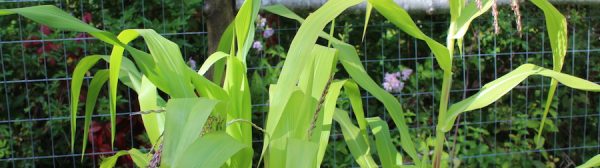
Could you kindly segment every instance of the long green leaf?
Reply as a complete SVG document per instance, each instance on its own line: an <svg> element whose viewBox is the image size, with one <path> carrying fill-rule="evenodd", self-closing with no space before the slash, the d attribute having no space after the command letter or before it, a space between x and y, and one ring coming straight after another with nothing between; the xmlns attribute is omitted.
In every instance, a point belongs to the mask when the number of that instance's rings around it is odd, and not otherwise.
<svg viewBox="0 0 600 168"><path fill-rule="evenodd" d="M209 133L201 137L196 140L188 147L184 148L184 151L179 151L180 155L176 157L172 167L200 168L221 167L231 156L247 146L234 139L230 136L225 133L221 132L215 132L213 133Z"/></svg>
<svg viewBox="0 0 600 168"><path fill-rule="evenodd" d="M352 154L355 159L360 166L361 167L378 167L374 160L372 158L370 152L370 148L369 144L362 134L359 128L353 125L346 111L337 109L333 116L334 120L340 124L344 138L345 142Z"/></svg>
<svg viewBox="0 0 600 168"><path fill-rule="evenodd" d="M418 27L414 22L408 13L401 7L392 0L369 0L373 7L387 19L399 28L408 34L418 39L425 41L431 50L434 54L437 61L441 68L445 71L451 71L452 59L451 55L444 45L441 44L424 34Z"/></svg>
<svg viewBox="0 0 600 168"><path fill-rule="evenodd" d="M142 153L138 150L134 148L131 149L127 151L123 150L119 151L112 156L105 158L104 158L100 164L100 168L114 168L117 161L120 156L129 155L130 155L136 166L141 167L147 167L149 163L151 154L149 155Z"/></svg>
<svg viewBox="0 0 600 168"><path fill-rule="evenodd" d="M567 42L567 23L565 17L551 4L547 1L543 0L531 0L538 8L542 9L544 13L549 37L552 50L553 60L553 70L559 73L562 69L564 61L564 57L566 56ZM541 148L542 146L540 139L544 126L552 101L552 99L557 88L558 82L554 78L551 82L549 91L545 106L544 111L538 132L535 140L537 148Z"/></svg>
<svg viewBox="0 0 600 168"><path fill-rule="evenodd" d="M373 7L371 3L367 2L366 8L365 19L363 29L362 40L363 42L366 34L366 32L371 13Z"/></svg>
<svg viewBox="0 0 600 168"><path fill-rule="evenodd" d="M11 9L0 9L0 15L18 14L35 21L41 24L46 25L50 27L62 30L83 32L87 32L91 35L101 40L110 44L117 45L122 45L116 37L111 33L97 29L70 15L69 14L54 6L48 5L43 5L37 6Z"/></svg>
<svg viewBox="0 0 600 168"><path fill-rule="evenodd" d="M363 66L353 46L343 43L334 43L334 47L339 50L340 60L344 68L355 82L384 104L385 107L388 111L399 131L401 140L401 145L405 152L412 158L414 163L418 166L420 166L421 162L417 154L415 146L410 136L410 135L402 107L396 98L382 88L370 78Z"/></svg>
<svg viewBox="0 0 600 168"><path fill-rule="evenodd" d="M291 94L289 88L295 85L299 78L298 75L308 61L302 57L306 54L306 51L310 51L317 39L318 35L313 32L321 32L327 23L328 23L336 17L344 10L363 1L361 0L330 0L319 9L309 16L299 29L290 46L291 46L288 53L278 81L274 97L273 98L274 102L271 105L273 109L269 113L269 118L274 118L274 120L279 120L275 117L270 117L273 115L281 115L284 104L279 103L280 101L287 100ZM267 132L273 132L274 127L267 125Z"/></svg>
<svg viewBox="0 0 600 168"><path fill-rule="evenodd" d="M97 98L99 93L101 89L104 84L108 80L108 76L109 74L108 70L99 70L94 76L92 80L88 89L88 94L86 99L85 112L84 128L83 139L82 153L85 153L87 145L89 129L90 129L90 125L91 121L92 113L95 107ZM82 155L82 161L84 156L85 155Z"/></svg>
<svg viewBox="0 0 600 168"><path fill-rule="evenodd" d="M323 112L319 114L319 117L317 121L316 126L313 132L312 141L318 143L317 160L316 165L320 165L322 163L328 143L330 138L330 134L333 117L334 113L335 113L337 101L339 97L341 89L348 80L343 80L341 81L335 81L330 84L328 93L325 98L323 106Z"/></svg>
<svg viewBox="0 0 600 168"><path fill-rule="evenodd" d="M138 99L140 104L140 110L143 111L158 110L160 106L159 105L159 100L163 100L158 96L157 87L151 83L147 77L143 76L141 82L140 90L137 91L138 95ZM165 118L165 113L152 113L150 114L143 114L142 118L145 129L149 139L152 145L157 145L160 135L164 132Z"/></svg>
<svg viewBox="0 0 600 168"><path fill-rule="evenodd" d="M228 102L227 121L238 119L242 119L250 121L252 120L251 115L251 100L246 72L246 68L242 60L238 57L228 56L227 59L226 75L223 87L230 97ZM252 167L252 161L253 152L252 147L252 133L251 126L246 124L238 124L234 125L231 125L226 128L227 133L237 140L248 146L232 158L232 166L237 167Z"/></svg>
<svg viewBox="0 0 600 168"><path fill-rule="evenodd" d="M147 154L143 153L140 151L134 148L133 148L128 151L128 152L132 159L134 163L137 167L145 167L150 164L149 163L152 155Z"/></svg>
<svg viewBox="0 0 600 168"><path fill-rule="evenodd" d="M161 163L167 166L173 166L177 164L175 161L183 155L183 154L190 146L199 137L203 127L208 117L217 103L217 101L204 98L173 98L168 101L166 107L166 116L164 137L165 137Z"/></svg>
<svg viewBox="0 0 600 168"><path fill-rule="evenodd" d="M278 80L277 85L272 92L273 93L270 97L270 104L268 117L266 127L266 131L276 139L277 135L274 133L279 124L282 115L291 96L294 91L290 88L294 88L298 82L299 78L299 74L301 74L303 69L307 66L308 60L305 59L305 55L310 54L309 52L313 47L319 35L314 32L321 32L325 26L346 9L363 1L364 0L330 0L309 16L301 26L291 43L289 50ZM265 153L265 149L269 146L265 145L262 153ZM266 138L264 142L269 142ZM273 153L269 153L269 155L274 155Z"/></svg>
<svg viewBox="0 0 600 168"><path fill-rule="evenodd" d="M449 109L447 118L437 125L445 132L449 131L452 127L456 118L460 113L477 109L482 108L494 102L507 93L528 77L532 75L540 75L550 77L567 86L576 89L596 92L600 91L600 85L594 83L583 79L544 68L531 64L524 64L507 74L483 86L479 92L468 98L452 105Z"/></svg>
<svg viewBox="0 0 600 168"><path fill-rule="evenodd" d="M198 72L198 74L203 75L207 72L209 68L219 61L228 56L229 56L229 54L222 52L219 51L212 54L208 57L200 68Z"/></svg>
<svg viewBox="0 0 600 168"><path fill-rule="evenodd" d="M111 168L115 167L115 165L117 161L117 159L121 156L128 154L128 152L123 150L121 151L119 151L112 156L108 157L103 159L100 165L100 168Z"/></svg>
<svg viewBox="0 0 600 168"><path fill-rule="evenodd" d="M235 31L237 39L237 46L240 48L236 54L239 59L245 64L246 59L248 52L251 47L254 40L255 25L254 23L256 19L260 6L262 0L246 0L240 9L236 16L235 21ZM229 54L234 54L233 52Z"/></svg>
<svg viewBox="0 0 600 168"><path fill-rule="evenodd" d="M372 132L375 136L375 140L376 148L383 168L387 168L398 167L402 164L402 157L399 152L395 149L395 145L392 143L392 139L389 132L390 132L387 123L382 120L378 117L371 118L366 119L368 122Z"/></svg>
<svg viewBox="0 0 600 168"><path fill-rule="evenodd" d="M97 55L92 55L83 58L77 65L73 72L71 90L71 127L71 150L73 153L74 149L75 137L76 121L78 105L79 101L78 97L80 96L80 92L84 77L85 73L101 59L101 57Z"/></svg>
<svg viewBox="0 0 600 168"><path fill-rule="evenodd" d="M294 138L290 138L287 142L288 142L287 146L286 163L286 168L306 168L319 167L314 165L316 160L315 154L317 151L318 147L316 143L304 140L299 140Z"/></svg>
<svg viewBox="0 0 600 168"><path fill-rule="evenodd" d="M471 1L460 11L460 15L457 16L455 28L451 32L450 36L451 36L455 39L459 39L463 38L467 31L472 21L484 13L489 10L494 2L494 0L481 0L482 6L480 10L475 1Z"/></svg>
<svg viewBox="0 0 600 168"><path fill-rule="evenodd" d="M600 165L600 154L595 156L594 157L587 161L583 164L579 166L576 167L579 168L586 168L599 167Z"/></svg>

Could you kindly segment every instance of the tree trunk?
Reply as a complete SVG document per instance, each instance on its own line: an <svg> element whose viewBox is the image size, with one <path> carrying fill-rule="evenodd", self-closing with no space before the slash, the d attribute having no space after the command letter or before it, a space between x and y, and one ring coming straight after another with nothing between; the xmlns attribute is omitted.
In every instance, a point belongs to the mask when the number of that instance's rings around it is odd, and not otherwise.
<svg viewBox="0 0 600 168"><path fill-rule="evenodd" d="M234 14L235 4L234 0L204 0L203 14L206 19L206 23L208 39L208 53L211 54L217 50L220 38L227 27L234 19ZM213 69L211 68L206 74L206 78L212 79Z"/></svg>

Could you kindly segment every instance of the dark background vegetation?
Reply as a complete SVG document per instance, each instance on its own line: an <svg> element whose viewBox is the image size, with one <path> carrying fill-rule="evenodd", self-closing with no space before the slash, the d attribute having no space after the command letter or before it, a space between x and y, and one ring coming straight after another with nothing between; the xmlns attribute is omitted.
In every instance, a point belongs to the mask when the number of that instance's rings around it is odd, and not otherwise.
<svg viewBox="0 0 600 168"><path fill-rule="evenodd" d="M139 115L130 116L128 112L139 111L135 93L120 86L118 127L115 148L111 150L108 120L108 97L100 98L85 157L80 161L81 138L77 138L75 155L70 152L69 111L69 77L79 59L89 54L108 54L112 47L83 34L46 29L26 19L13 15L0 17L0 80L0 167L77 167L98 165L100 157L106 156L117 150L133 148L150 149ZM559 88L550 112L550 122L546 126L543 136L546 140L543 150L534 150L533 138L538 127L549 82L548 78L532 77L490 107L466 113L460 117L459 126L446 135L448 141L446 151L457 157L453 162L462 167L514 166L519 167L548 166L564 167L579 164L600 152L600 94L578 91L563 87ZM415 70L401 93L396 93L409 117L414 139L421 148L432 147L433 132L442 79L442 72L424 43L401 32L374 11L367 30L366 38L361 41L364 13L360 11L348 11L336 20L335 34L342 39L356 45L365 66L372 78L381 83L385 74L408 68ZM510 7L501 6L499 18L502 33L494 35L491 12L475 21L465 38L463 54L455 55L451 102L456 102L476 92L484 84L525 63L532 63L551 68L551 52L542 12L527 2L522 4L523 32L516 32L515 19ZM202 16L202 0L192 1L127 0L126 1L82 1L0 2L0 8L11 8L45 4L54 4L97 27L116 33L128 28L146 28L153 29L180 45L186 60L193 59L200 65L209 54L207 50L206 18ZM255 34L264 47L261 51L252 48L248 63L253 102L253 122L263 126L268 108L268 85L276 82L286 51L299 25L295 22L269 14L261 13L268 20L267 25L276 30L273 37L263 38L261 29ZM600 13L591 6L562 5L558 6L569 22L569 47L563 72L600 83ZM356 166L339 132L333 132L323 167L343 167ZM429 15L421 14L412 16L425 33L441 42L445 41L448 16L443 14ZM369 95L363 93L367 116L379 116L391 122L382 105ZM124 167L132 167L131 160L124 156L118 163ZM263 135L255 131L255 145L260 146ZM342 97L339 105L348 109L348 101ZM344 71L335 74L338 79L347 77ZM141 40L133 44L143 49ZM398 133L393 130L392 135L399 141ZM304 17L310 11L299 11ZM80 125L79 136L83 133Z"/></svg>

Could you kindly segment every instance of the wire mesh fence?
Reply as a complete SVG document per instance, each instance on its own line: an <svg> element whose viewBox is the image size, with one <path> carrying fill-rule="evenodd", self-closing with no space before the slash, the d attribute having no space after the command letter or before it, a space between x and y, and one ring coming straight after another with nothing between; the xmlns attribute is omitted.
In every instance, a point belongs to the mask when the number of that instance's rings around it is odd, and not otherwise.
<svg viewBox="0 0 600 168"><path fill-rule="evenodd" d="M1 65L0 114L0 166L5 167L84 167L98 165L100 157L133 147L151 149L146 140L135 93L123 87L119 87L117 133L114 148L111 148L108 118L108 98L100 98L89 135L83 135L79 125L74 152L70 148L69 102L71 73L78 60L88 54L109 54L112 47L84 34L52 30L17 16L3 16L0 21L4 28L0 32L0 61ZM456 158L452 163L471 166L514 164L530 161L568 167L578 164L600 152L600 94L575 90L560 86L555 97L547 130L544 149L534 149L533 138L541 117L542 107L550 80L542 77L532 77L495 103L486 108L461 115L454 130L447 134L447 150ZM403 33L376 14L368 26L366 40L361 40L362 26L360 13L350 12L349 16L339 19L335 32L342 39L356 45L363 59L363 65L376 81L383 81L385 74L407 69L413 70L411 77L405 81L403 90L393 94L400 99L410 120L409 124L417 142L424 144L433 136L442 73L425 44ZM510 14L501 15L503 34L493 34L490 17L477 20L465 39L461 54L454 55L454 79L451 91L451 102L456 102L475 93L486 83L527 62L551 68L552 56L542 16L533 11L531 15L525 15L523 33L514 31ZM200 63L208 56L206 34L201 13L201 3L185 1L161 1L157 0L139 1L100 1L95 2L63 1L0 1L0 8L9 8L48 4L56 5L90 24L114 32L130 28L148 28L153 29L180 45L185 60L195 60ZM275 82L287 47L299 25L292 21L264 14L275 31L274 37L262 40L264 50L251 50L252 54L248 61L248 74L253 92L253 121L263 127L268 107L267 85ZM600 24L600 19L590 7L569 7L566 12L569 16L569 48L563 71L596 83L600 83L600 32L596 29ZM341 132L333 131L324 166L333 167L356 167L343 144ZM427 15L414 18L422 29L437 41L445 41L443 35L448 24L444 15ZM379 116L389 121L382 104L369 94L363 93L366 116ZM80 136L88 136L90 140L88 150L83 152L78 150L82 140ZM254 136L255 149L262 144L262 136ZM345 72L340 72L335 78L346 78ZM342 107L348 107L347 102L340 100ZM120 162L127 163L128 158L122 158ZM393 130L393 137L400 137ZM143 48L139 42L133 44Z"/></svg>

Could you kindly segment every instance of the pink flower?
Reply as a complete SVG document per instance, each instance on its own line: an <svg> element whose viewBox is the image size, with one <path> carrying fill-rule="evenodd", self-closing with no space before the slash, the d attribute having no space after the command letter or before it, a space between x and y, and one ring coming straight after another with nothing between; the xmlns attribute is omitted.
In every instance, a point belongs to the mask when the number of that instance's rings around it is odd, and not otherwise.
<svg viewBox="0 0 600 168"><path fill-rule="evenodd" d="M40 30L44 35L48 35L52 34L52 30L47 26L46 25L42 25L40 28Z"/></svg>
<svg viewBox="0 0 600 168"><path fill-rule="evenodd" d="M257 49L255 50L261 51L263 47L261 42L259 41L255 41L253 44L252 48Z"/></svg>
<svg viewBox="0 0 600 168"><path fill-rule="evenodd" d="M88 12L85 12L82 18L82 21L86 22L84 23L88 23L92 22L92 14Z"/></svg>
<svg viewBox="0 0 600 168"><path fill-rule="evenodd" d="M398 72L394 73L385 73L384 82L383 84L382 84L385 90L389 92L399 92L403 89L404 85L404 83L397 78L399 78L401 74Z"/></svg>
<svg viewBox="0 0 600 168"><path fill-rule="evenodd" d="M403 81L407 80L412 73L413 71L414 70L408 68L401 71L401 77Z"/></svg>

